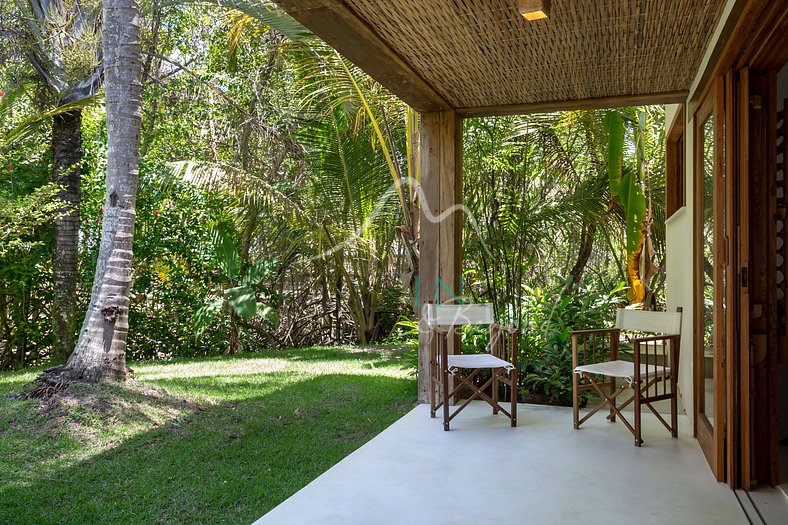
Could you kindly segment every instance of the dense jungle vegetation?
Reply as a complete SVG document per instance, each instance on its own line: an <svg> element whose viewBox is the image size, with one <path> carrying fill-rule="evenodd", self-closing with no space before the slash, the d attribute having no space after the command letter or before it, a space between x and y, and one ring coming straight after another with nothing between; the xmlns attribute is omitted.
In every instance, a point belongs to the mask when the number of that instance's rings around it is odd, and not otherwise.
<svg viewBox="0 0 788 525"><path fill-rule="evenodd" d="M178 3L149 0L142 5L143 100L139 183L127 354L133 360L185 358L272 348L324 345L414 344L419 197L418 115L334 51L260 2ZM664 114L661 106L466 120L464 125L463 198L468 210L463 231L463 294L468 300L494 303L498 318L522 328L522 392L549 401L564 399L571 390L569 330L609 323L616 304L642 303L647 309L664 305ZM100 70L100 24L84 8L79 18L58 25L29 8L37 2L17 1L0 5L0 371L62 361L72 349L90 298L104 214L107 131ZM481 336L467 338L471 346L484 343ZM55 239L69 229L72 241ZM70 157L77 170L62 169Z"/></svg>

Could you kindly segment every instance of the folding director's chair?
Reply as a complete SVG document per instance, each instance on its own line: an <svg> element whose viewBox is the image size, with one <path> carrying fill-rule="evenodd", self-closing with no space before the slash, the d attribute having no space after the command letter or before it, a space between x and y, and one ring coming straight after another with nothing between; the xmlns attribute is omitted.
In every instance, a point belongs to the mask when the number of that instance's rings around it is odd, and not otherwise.
<svg viewBox="0 0 788 525"><path fill-rule="evenodd" d="M436 417L436 411L442 407L444 431L448 431L451 420L473 400L479 398L491 405L494 414L502 413L510 419L512 428L516 426L517 396L517 348L518 330L495 323L492 304L445 305L427 304L423 312L430 334L430 395L431 417ZM450 353L450 345L459 352L459 332L464 325L488 325L490 336L488 353L466 355ZM499 384L507 385L511 398L511 405L508 411L499 404ZM450 401L458 395L464 386L471 392L470 396L454 409L450 410ZM483 370L491 370L491 377L479 387L472 381ZM491 396L484 391L491 386Z"/></svg>
<svg viewBox="0 0 788 525"><path fill-rule="evenodd" d="M677 403L677 384L679 360L679 349L682 313L679 307L675 313L618 309L615 328L577 331L572 332L573 384L573 420L575 429L604 407L610 407L607 419L614 423L617 416L635 437L635 446L642 446L641 429L641 406L646 405L674 438L678 436ZM601 396L604 402L593 408L581 418L579 413L580 405L579 392L591 389ZM631 341L633 347L632 360L619 359L619 340L622 331L636 332ZM671 412L671 424L667 422L651 404L661 400L670 400ZM622 415L622 410L634 402L634 426ZM616 401L618 396L631 387L633 396L618 407ZM643 332L661 334L644 337ZM617 379L624 379L623 384L617 387Z"/></svg>

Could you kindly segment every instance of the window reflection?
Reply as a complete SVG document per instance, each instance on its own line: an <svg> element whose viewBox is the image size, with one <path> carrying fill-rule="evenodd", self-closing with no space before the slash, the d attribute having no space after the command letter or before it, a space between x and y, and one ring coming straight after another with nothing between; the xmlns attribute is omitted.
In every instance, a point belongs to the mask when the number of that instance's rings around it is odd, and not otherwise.
<svg viewBox="0 0 788 525"><path fill-rule="evenodd" d="M713 374L715 362L714 341L715 337L714 314L714 189L714 160L715 154L714 131L714 115L709 115L702 125L703 165L703 179L704 211L703 230L704 326L703 334L704 348L703 368L704 372L704 391L702 409L709 421L713 425L714 411L714 385Z"/></svg>

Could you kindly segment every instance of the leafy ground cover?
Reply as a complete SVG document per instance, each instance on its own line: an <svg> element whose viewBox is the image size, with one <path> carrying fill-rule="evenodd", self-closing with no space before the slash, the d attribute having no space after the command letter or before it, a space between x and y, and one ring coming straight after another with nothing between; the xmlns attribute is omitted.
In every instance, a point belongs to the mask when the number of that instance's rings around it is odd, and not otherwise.
<svg viewBox="0 0 788 525"><path fill-rule="evenodd" d="M0 523L30 524L59 523L251 523L398 419L414 405L417 384L394 354L381 350L315 347L306 349L275 351L231 357L132 363L137 379L129 385L92 387L73 385L46 402L38 400L20 401L8 397L37 376L38 369L0 374Z"/></svg>

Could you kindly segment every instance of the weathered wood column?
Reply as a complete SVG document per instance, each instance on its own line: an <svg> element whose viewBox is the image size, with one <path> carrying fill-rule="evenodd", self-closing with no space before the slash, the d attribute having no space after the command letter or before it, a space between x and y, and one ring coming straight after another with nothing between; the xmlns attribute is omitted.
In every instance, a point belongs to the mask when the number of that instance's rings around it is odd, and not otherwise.
<svg viewBox="0 0 788 525"><path fill-rule="evenodd" d="M420 177L421 183L420 206L419 265L419 293L418 298L420 309L418 392L419 402L429 402L429 335L421 315L424 305L428 303L447 302L461 295L460 283L462 250L461 246L463 214L459 209L451 209L462 202L462 120L453 110L420 114Z"/></svg>

